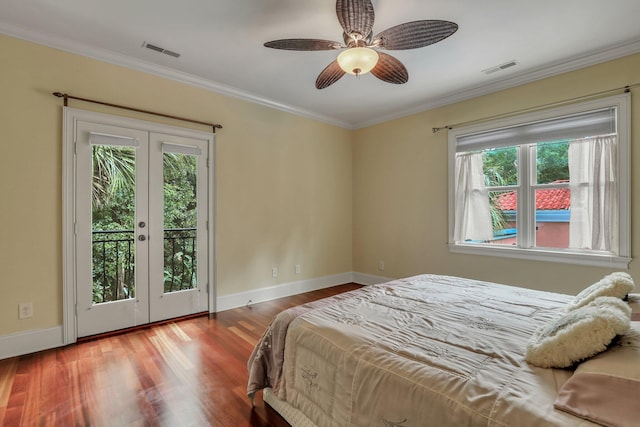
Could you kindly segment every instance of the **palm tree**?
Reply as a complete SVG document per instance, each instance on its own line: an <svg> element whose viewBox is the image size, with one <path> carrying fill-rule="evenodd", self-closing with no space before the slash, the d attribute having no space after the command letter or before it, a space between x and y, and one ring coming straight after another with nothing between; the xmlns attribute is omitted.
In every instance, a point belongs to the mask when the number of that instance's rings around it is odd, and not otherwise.
<svg viewBox="0 0 640 427"><path fill-rule="evenodd" d="M135 151L131 149L127 148L99 145L93 146L93 171L92 200L94 208L100 208L110 204L115 194L120 190L127 188L133 189L135 185Z"/></svg>
<svg viewBox="0 0 640 427"><path fill-rule="evenodd" d="M99 208L109 205L119 190L135 189L135 151L129 148L99 145L95 145L93 153L93 172L92 199L94 208ZM188 156L183 156L172 153L164 153L164 167L169 174L176 175L182 170L194 167L189 162Z"/></svg>
<svg viewBox="0 0 640 427"><path fill-rule="evenodd" d="M503 212L497 206L497 199L499 198L499 194L495 192L489 192L489 201L493 230L503 230L507 225L507 221ZM485 184L488 187L493 185L497 185L499 186L504 185L505 181L497 168L489 167L484 170Z"/></svg>

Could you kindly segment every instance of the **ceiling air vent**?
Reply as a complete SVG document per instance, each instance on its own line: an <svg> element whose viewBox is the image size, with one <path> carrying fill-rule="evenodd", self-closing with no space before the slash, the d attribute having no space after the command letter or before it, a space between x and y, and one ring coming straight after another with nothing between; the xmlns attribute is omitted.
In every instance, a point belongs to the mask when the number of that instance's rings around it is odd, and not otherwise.
<svg viewBox="0 0 640 427"><path fill-rule="evenodd" d="M518 64L516 60L512 60L501 65L495 66L481 71L487 75L493 74L493 73L507 69L515 66Z"/></svg>
<svg viewBox="0 0 640 427"><path fill-rule="evenodd" d="M142 46L154 51L162 53L173 57L176 58L180 57L180 54L163 48L146 42L144 42Z"/></svg>

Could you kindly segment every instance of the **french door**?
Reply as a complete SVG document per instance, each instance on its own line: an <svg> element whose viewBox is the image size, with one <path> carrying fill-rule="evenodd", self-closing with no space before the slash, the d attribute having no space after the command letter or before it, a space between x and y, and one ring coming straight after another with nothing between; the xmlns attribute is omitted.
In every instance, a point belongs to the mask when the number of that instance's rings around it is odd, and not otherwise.
<svg viewBox="0 0 640 427"><path fill-rule="evenodd" d="M75 142L74 192L75 286L77 337L82 337L205 311L209 308L208 285L210 275L209 192L210 177L208 164L210 140L97 122L76 120L74 124Z"/></svg>

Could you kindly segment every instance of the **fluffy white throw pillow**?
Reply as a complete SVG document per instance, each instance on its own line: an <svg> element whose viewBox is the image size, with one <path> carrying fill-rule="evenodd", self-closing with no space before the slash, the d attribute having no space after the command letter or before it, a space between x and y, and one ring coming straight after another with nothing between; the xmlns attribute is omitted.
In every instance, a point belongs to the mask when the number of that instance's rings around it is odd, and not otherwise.
<svg viewBox="0 0 640 427"><path fill-rule="evenodd" d="M630 275L624 272L615 272L606 276L599 281L586 288L577 295L567 306L567 311L571 311L588 304L597 298L603 296L607 296L620 298L624 298L634 290L635 286L634 282Z"/></svg>
<svg viewBox="0 0 640 427"><path fill-rule="evenodd" d="M569 312L538 329L531 338L526 350L526 360L533 365L545 368L562 368L571 366L580 361L593 356L605 350L614 338L618 335L624 334L630 327L631 310L627 303L616 297L598 297L588 304Z"/></svg>

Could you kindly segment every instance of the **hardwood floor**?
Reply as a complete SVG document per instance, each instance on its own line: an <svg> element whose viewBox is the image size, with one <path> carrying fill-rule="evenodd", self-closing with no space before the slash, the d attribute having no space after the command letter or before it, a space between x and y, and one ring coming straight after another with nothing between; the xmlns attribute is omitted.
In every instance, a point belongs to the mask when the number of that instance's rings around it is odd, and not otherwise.
<svg viewBox="0 0 640 427"><path fill-rule="evenodd" d="M242 426L289 426L280 416L262 401L261 392L256 399L256 406L253 410L246 395L247 372L246 362L255 344L275 314L283 309L361 287L355 284L346 284L322 290L222 312L214 316L205 316L177 321L24 356L0 360L0 426Z"/></svg>

